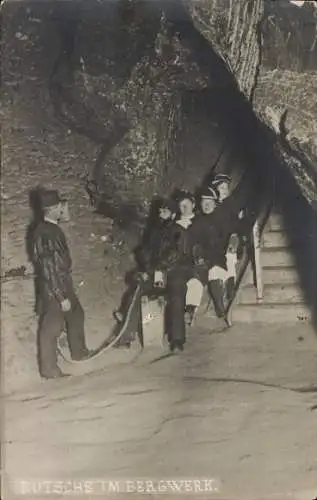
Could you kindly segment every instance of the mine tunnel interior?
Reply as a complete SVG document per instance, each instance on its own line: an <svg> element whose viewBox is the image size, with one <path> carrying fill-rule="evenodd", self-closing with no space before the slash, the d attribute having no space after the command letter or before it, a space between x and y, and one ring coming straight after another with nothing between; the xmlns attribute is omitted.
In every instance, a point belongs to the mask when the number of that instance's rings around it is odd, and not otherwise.
<svg viewBox="0 0 317 500"><path fill-rule="evenodd" d="M167 172L171 176L170 191L175 187L176 182L182 179L195 190L212 171L230 172L238 179L243 174L250 187L249 191L250 203L258 202L258 210L270 196L283 212L287 231L292 241L298 269L307 302L316 310L316 217L310 205L306 202L288 169L277 160L273 147L275 136L257 118L250 104L239 91L234 78L210 44L195 27L181 2L140 2L136 10L127 2L114 3L82 2L45 2L45 9L40 2L28 2L27 8L43 20L55 33L57 44L49 43L42 25L42 34L39 43L44 42L38 49L46 59L45 67L48 81L58 86L58 92L51 94L61 101L58 105L73 104L63 100L66 94L60 91L71 82L74 70L84 61L86 73L96 76L105 74L114 78L118 91L130 76L136 63L145 56L154 57L156 35L160 28L162 12L166 14L168 37L178 34L183 44L190 53L189 59L197 64L202 74L207 75L208 83L205 89L189 89L179 84L169 90L178 96L181 103L180 121L172 145L176 152L175 165ZM138 207L123 201L119 206L114 206L101 199L99 210L106 215L119 219L126 227L139 217ZM102 170L101 181L110 183L104 164L108 153L122 136L112 138L107 146L106 134L101 145L93 127L91 136L100 147L101 157L97 168ZM80 129L80 133L85 134L87 130ZM19 9L26 9L20 2Z"/></svg>

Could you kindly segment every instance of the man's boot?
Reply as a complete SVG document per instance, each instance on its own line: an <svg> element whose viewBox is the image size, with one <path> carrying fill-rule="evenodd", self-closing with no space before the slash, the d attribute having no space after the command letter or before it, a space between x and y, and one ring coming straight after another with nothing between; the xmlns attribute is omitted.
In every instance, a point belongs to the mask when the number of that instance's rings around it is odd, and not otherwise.
<svg viewBox="0 0 317 500"><path fill-rule="evenodd" d="M72 376L69 374L67 374L61 371L60 368L56 368L55 370L50 373L41 373L41 377L48 380L51 379L63 378Z"/></svg>
<svg viewBox="0 0 317 500"><path fill-rule="evenodd" d="M170 351L173 352L178 351L182 352L184 349L184 343L181 341L176 340L171 342L170 343Z"/></svg>

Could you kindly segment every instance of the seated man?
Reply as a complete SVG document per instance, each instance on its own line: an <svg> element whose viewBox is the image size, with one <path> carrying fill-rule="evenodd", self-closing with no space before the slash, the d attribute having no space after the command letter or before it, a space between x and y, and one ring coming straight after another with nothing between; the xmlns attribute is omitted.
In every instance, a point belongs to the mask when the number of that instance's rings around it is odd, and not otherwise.
<svg viewBox="0 0 317 500"><path fill-rule="evenodd" d="M194 212L195 206L195 202L194 197L189 193L183 192L178 196L179 216L171 228L169 234L169 242L167 246L161 247L160 262L160 269L166 273L167 307L167 318L168 338L171 350L183 350L185 342L185 318L184 314L186 307L186 299L198 297L198 304L191 304L187 304L187 315L192 316L196 305L199 305L202 293L202 286L200 278L200 271L194 251L194 241L192 235L193 222L196 216ZM196 286L200 283L200 287Z"/></svg>

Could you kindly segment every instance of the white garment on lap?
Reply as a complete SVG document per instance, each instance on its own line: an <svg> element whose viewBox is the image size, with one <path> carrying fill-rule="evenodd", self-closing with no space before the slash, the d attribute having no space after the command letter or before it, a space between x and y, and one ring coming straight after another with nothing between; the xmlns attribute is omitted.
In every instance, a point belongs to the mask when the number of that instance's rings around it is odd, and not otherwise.
<svg viewBox="0 0 317 500"><path fill-rule="evenodd" d="M215 266L209 270L208 275L208 281L216 280L220 280L225 281L230 278L232 277L236 278L236 274L237 254L235 253L229 253L229 252L226 254L227 266L228 271L218 266Z"/></svg>
<svg viewBox="0 0 317 500"><path fill-rule="evenodd" d="M155 271L154 276L154 283L163 282L164 282L164 279L163 272L159 271Z"/></svg>
<svg viewBox="0 0 317 500"><path fill-rule="evenodd" d="M186 304L187 305L192 305L196 307L199 307L202 299L203 293L203 286L201 282L197 279L195 278L191 278L187 283Z"/></svg>

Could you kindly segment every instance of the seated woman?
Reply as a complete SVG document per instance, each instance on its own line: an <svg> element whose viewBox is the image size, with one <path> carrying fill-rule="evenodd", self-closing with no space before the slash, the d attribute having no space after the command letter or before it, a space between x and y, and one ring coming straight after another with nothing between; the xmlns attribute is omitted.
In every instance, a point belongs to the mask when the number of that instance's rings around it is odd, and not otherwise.
<svg viewBox="0 0 317 500"><path fill-rule="evenodd" d="M241 192L241 188L236 189L233 195L230 195L229 184L230 180L229 176L223 174L219 174L210 186L204 186L201 191L200 198L201 215L197 220L195 234L195 239L201 245L203 260L207 262L209 267L208 278L208 289L214 304L216 314L220 318L224 318L227 304L231 299L234 287L236 273L237 253L237 236L232 240L230 240L232 234L238 232L240 225L239 213L241 209L240 204L244 201ZM226 290L229 286L230 291L228 295Z"/></svg>
<svg viewBox="0 0 317 500"><path fill-rule="evenodd" d="M140 330L142 330L141 299L143 295L149 295L153 293L157 293L158 288L163 288L164 284L158 269L158 262L161 246L166 245L168 231L176 216L176 204L169 200L158 200L152 210L152 215L149 219L148 229L146 230L141 243L135 252L135 256L137 264L137 272L133 273L128 290L124 295L119 309L113 313L119 325L123 326L127 321L126 332L120 340L120 345L129 345L134 338L136 333L141 334ZM134 296L138 289L138 297ZM127 313L130 313L128 318Z"/></svg>
<svg viewBox="0 0 317 500"><path fill-rule="evenodd" d="M210 282L215 294L219 297L220 303L220 317L224 316L226 307L233 295L237 264L244 247L250 243L250 235L261 200L256 200L252 194L249 183L246 179L242 179L236 188L232 190L232 180L230 176L226 174L216 174L211 184L219 193L217 204L214 214L213 221L214 226L218 228L218 236L223 243L223 249L226 253L226 274L222 276L223 272L215 269L210 273Z"/></svg>

